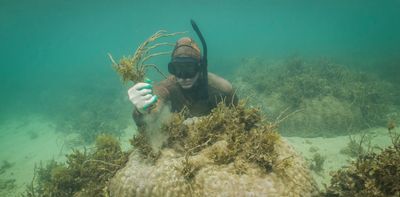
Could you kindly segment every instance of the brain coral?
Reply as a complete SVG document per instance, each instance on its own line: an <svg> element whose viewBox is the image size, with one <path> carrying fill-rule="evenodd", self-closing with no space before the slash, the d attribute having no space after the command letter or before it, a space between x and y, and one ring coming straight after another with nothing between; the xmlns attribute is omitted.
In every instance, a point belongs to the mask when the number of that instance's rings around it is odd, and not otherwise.
<svg viewBox="0 0 400 197"><path fill-rule="evenodd" d="M111 196L125 197L134 196L280 196L312 196L318 194L318 189L302 158L295 152L291 146L274 131L275 125L264 122L256 109L247 109L242 102L238 106L230 107L219 105L211 114L189 124L183 124L183 117L177 116L173 117L169 125L163 127L163 131L169 135L168 141L158 153L158 157L151 162L138 147L131 153L130 158L126 166L119 171L111 180L108 187Z"/></svg>

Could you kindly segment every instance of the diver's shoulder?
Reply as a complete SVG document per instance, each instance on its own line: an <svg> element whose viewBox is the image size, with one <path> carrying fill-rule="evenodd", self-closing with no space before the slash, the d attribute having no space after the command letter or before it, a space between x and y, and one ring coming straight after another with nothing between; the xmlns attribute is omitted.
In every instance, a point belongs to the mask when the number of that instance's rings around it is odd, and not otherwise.
<svg viewBox="0 0 400 197"><path fill-rule="evenodd" d="M169 93L170 95L172 91L173 93L175 89L177 89L176 79L173 75L169 76L165 79L155 84L154 89L155 89L155 93L158 94L163 97L168 97Z"/></svg>
<svg viewBox="0 0 400 197"><path fill-rule="evenodd" d="M229 93L233 92L233 87L231 83L227 80L222 77L219 76L213 73L208 72L208 82L209 86L225 93Z"/></svg>

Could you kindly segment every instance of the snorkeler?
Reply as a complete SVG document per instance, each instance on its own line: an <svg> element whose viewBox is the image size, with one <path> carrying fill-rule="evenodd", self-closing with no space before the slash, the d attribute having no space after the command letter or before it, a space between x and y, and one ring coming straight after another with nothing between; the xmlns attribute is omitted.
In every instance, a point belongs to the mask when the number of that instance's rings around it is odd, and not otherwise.
<svg viewBox="0 0 400 197"><path fill-rule="evenodd" d="M144 126L143 114L153 113L158 111L165 105L170 105L171 112L179 112L186 106L189 117L203 116L209 114L214 107L216 107L219 102L224 101L226 105L237 104L238 99L235 94L231 83L221 77L207 71L207 50L205 42L196 24L192 21L192 25L202 42L204 54L202 58L200 50L194 40L188 37L184 37L178 40L172 53L170 62L168 65L168 70L171 75L169 77L153 87L148 80L144 82L137 83L127 91L130 101L134 104L133 118L138 126Z"/></svg>

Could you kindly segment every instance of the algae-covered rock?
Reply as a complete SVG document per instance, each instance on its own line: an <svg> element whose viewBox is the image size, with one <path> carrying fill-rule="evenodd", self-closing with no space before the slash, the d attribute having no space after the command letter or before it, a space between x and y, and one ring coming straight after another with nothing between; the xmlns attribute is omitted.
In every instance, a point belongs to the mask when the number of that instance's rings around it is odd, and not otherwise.
<svg viewBox="0 0 400 197"><path fill-rule="evenodd" d="M112 178L108 187L111 196L123 197L128 196L312 196L318 193L317 187L304 161L285 140L280 137L276 131L276 125L263 120L258 109L248 108L242 101L238 106L228 107L221 104L208 115L186 124L183 123L184 118L176 118L183 116L183 113L177 114L171 118L172 127L168 125L163 126L162 132L170 136L159 153L159 157L155 160L150 160L137 149L131 153L130 158L126 166L122 169Z"/></svg>
<svg viewBox="0 0 400 197"><path fill-rule="evenodd" d="M191 196L266 196L311 196L317 192L315 183L303 161L286 142L282 141L276 147L277 150L283 157L292 156L293 161L293 165L285 169L286 174L282 175L274 172L267 173L261 169L255 164L249 163L247 167L246 172L242 174L237 173L237 168L233 162L228 164L222 165L215 164L212 160L208 159L204 154L189 157L189 162L193 163L195 174L192 180L187 180L182 172L184 167L185 159L184 155L178 153L171 149L165 149L157 162L153 165L143 162L137 152L132 153L129 161L126 167L119 171L111 181L109 188L111 196Z"/></svg>

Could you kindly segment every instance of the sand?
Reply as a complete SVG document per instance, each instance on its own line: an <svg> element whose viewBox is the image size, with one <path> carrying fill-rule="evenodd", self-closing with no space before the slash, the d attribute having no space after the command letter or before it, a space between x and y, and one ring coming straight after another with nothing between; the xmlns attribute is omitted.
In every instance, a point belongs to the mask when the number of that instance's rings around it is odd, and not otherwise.
<svg viewBox="0 0 400 197"><path fill-rule="evenodd" d="M27 184L28 184L32 181L35 163L36 165L41 161L45 161L53 159L58 160L63 160L64 158L61 148L62 145L61 140L63 134L56 132L54 125L39 115L32 115L16 120L5 120L0 126L1 136L0 151L0 159L3 164L5 160L13 165L10 168L6 169L4 173L0 175L2 181L15 180L14 184L14 188L9 187L0 189L0 196L16 196L25 190Z"/></svg>
<svg viewBox="0 0 400 197"><path fill-rule="evenodd" d="M321 137L311 138L287 137L288 141L293 145L295 149L303 155L307 160L311 160L311 159L315 153L318 153L325 157L326 157L323 167L323 171L319 173L312 171L314 177L319 185L320 188L324 188L324 184L329 184L331 176L329 174L330 172L335 171L343 166L347 165L354 159L347 155L340 153L341 150L347 146L350 140L349 136L337 136L339 137L325 138ZM370 137L372 146L377 146L383 148L391 145L391 141L388 135L388 132L386 128L379 127L375 128L371 128L363 131L360 133L366 133ZM357 135L352 135L353 139L360 139L361 134ZM374 149L375 151L378 149Z"/></svg>
<svg viewBox="0 0 400 197"><path fill-rule="evenodd" d="M12 166L1 171L0 178L0 196L20 196L25 190L27 185L31 184L33 177L35 165L39 165L41 161L45 164L48 161L53 159L61 162L65 162L65 155L71 152L72 148L83 149L82 145L73 144L79 140L79 136L75 134L64 134L57 130L56 125L46 118L36 114L17 119L5 120L0 123L0 166L4 166L4 162L8 162ZM126 129L123 136L120 138L122 147L126 150L131 147L128 139L132 136L135 129L133 126Z"/></svg>

